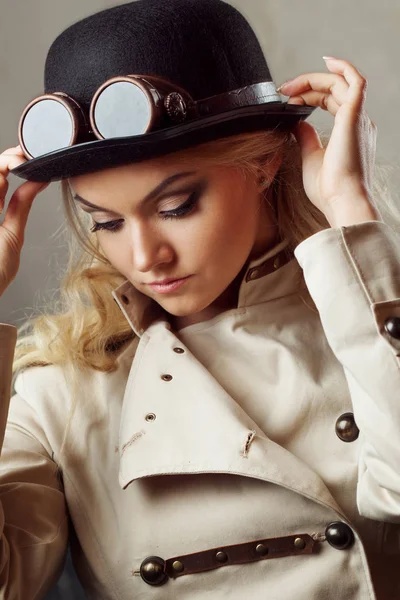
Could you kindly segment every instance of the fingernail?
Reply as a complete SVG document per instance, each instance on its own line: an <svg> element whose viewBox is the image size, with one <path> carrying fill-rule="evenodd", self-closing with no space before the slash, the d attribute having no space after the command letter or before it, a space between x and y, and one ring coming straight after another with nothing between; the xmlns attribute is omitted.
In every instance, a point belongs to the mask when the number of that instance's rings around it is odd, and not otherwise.
<svg viewBox="0 0 400 600"><path fill-rule="evenodd" d="M284 87L293 81L293 79L291 79L286 81L278 87L276 88L278 93L283 87Z"/></svg>
<svg viewBox="0 0 400 600"><path fill-rule="evenodd" d="M325 60L337 60L337 58L332 56L323 56L322 58Z"/></svg>

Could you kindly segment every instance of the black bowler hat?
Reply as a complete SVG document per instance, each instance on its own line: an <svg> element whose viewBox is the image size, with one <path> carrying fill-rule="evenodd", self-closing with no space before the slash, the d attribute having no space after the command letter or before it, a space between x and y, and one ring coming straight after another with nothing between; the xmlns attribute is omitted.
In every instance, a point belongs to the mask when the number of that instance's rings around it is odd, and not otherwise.
<svg viewBox="0 0 400 600"><path fill-rule="evenodd" d="M72 145L36 155L10 171L25 179L39 181L54 181L111 167L152 158L226 136L266 129L290 128L310 115L315 107L287 104L277 92L262 50L254 32L245 18L238 10L222 0L137 0L98 12L70 26L58 36L49 49L45 65L44 94L64 93L78 104L88 126L90 105L97 91L106 81L118 76L138 75L160 78L171 83L176 89L161 86L164 93L154 101L163 114L156 127L143 133L111 136L99 140L89 126L85 135Z"/></svg>

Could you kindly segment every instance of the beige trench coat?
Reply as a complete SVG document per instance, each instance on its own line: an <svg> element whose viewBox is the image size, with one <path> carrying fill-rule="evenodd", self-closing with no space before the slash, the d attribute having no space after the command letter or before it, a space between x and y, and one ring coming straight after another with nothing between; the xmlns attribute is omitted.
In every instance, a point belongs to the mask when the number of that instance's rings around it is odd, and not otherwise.
<svg viewBox="0 0 400 600"><path fill-rule="evenodd" d="M237 307L209 320L174 332L159 306L126 282L111 292L137 335L121 352L116 373L88 372L80 381L80 395L62 464L62 477L57 476L57 460L71 399L63 370L54 366L30 368L18 376L10 403L11 367L17 328L0 324L1 357L0 366L1 431L0 490L1 507L0 598L26 600L41 598L60 575L69 534L74 563L88 598L111 600L182 600L267 598L271 600L396 600L400 592L400 234L383 222L369 221L346 227L326 229L304 240L288 258L284 241L250 264L241 284Z"/></svg>

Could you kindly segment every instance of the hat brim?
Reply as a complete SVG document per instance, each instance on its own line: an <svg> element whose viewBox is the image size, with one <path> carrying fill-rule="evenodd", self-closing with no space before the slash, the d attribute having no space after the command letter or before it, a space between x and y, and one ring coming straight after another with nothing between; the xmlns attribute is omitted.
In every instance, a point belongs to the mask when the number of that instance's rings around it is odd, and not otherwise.
<svg viewBox="0 0 400 600"><path fill-rule="evenodd" d="M143 161L216 139L237 134L275 128L291 129L298 122L305 119L314 111L316 107L282 103L274 103L244 107L186 123L140 135L91 141L57 150L27 161L13 169L10 172L26 180L42 182L51 182L129 163Z"/></svg>

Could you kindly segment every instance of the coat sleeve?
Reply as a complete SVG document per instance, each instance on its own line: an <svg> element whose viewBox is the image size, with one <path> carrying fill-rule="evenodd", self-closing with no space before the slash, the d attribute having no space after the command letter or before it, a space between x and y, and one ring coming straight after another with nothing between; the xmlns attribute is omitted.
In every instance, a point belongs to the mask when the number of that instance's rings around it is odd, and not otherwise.
<svg viewBox="0 0 400 600"><path fill-rule="evenodd" d="M63 568L68 540L68 520L62 484L57 474L57 466L51 458L51 450L33 406L18 393L11 398L12 367L18 330L14 325L0 324L0 532L0 600L26 600L42 598L57 580Z"/></svg>
<svg viewBox="0 0 400 600"><path fill-rule="evenodd" d="M295 255L302 269L307 287L317 308L328 343L343 367L352 400L355 420L360 430L360 450L358 463L357 506L360 514L371 519L400 523L400 233L382 221L366 221L352 225L327 229L310 236L295 248Z"/></svg>

